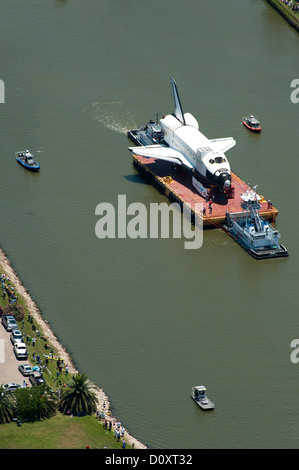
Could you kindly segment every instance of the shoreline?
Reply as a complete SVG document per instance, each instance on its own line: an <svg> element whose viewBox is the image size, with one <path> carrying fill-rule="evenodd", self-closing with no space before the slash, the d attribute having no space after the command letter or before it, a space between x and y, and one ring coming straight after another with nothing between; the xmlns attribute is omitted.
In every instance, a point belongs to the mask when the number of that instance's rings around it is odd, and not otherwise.
<svg viewBox="0 0 299 470"><path fill-rule="evenodd" d="M291 11L287 9L287 7L281 1L277 3L277 0L266 0L274 9L280 13L291 26L295 28L298 33L299 31L299 13L298 15L297 22L296 19L292 17Z"/></svg>
<svg viewBox="0 0 299 470"><path fill-rule="evenodd" d="M15 287L16 292L22 296L31 315L41 327L45 335L49 341L57 350L57 354L68 364L70 374L76 374L78 371L75 366L72 358L65 347L59 342L56 336L51 329L48 322L44 319L40 310L36 303L31 296L29 290L24 285L16 272L4 250L0 247L0 264L7 275L8 275ZM105 419L115 424L118 420L111 415L111 407L109 399L101 387L94 384L95 390L98 400L98 411L105 414ZM147 447L140 441L130 434L126 428L123 436L130 445L134 444L134 449L147 449Z"/></svg>

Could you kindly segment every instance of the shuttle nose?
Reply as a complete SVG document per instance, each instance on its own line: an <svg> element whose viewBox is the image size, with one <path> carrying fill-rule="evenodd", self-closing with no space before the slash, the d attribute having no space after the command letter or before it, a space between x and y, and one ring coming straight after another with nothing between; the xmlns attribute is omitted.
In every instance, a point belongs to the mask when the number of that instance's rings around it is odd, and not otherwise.
<svg viewBox="0 0 299 470"><path fill-rule="evenodd" d="M231 177L229 173L225 172L223 172L217 177L217 181L219 185L225 188L229 188L231 184Z"/></svg>

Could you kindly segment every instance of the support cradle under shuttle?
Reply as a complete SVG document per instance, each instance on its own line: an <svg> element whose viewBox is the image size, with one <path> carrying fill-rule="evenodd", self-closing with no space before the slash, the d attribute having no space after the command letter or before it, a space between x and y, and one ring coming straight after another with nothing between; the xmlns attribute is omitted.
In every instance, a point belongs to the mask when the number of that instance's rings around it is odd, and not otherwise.
<svg viewBox="0 0 299 470"><path fill-rule="evenodd" d="M134 154L149 158L160 159L165 160L189 169L192 173L196 180L197 175L205 180L213 187L223 190L229 189L231 185L231 172L230 165L224 153L236 144L234 138L230 137L210 140L199 131L199 126L197 121L192 114L183 112L175 80L171 78L172 91L174 99L175 109L174 113L164 116L159 122L164 135L164 139L163 143L158 143L129 148Z"/></svg>

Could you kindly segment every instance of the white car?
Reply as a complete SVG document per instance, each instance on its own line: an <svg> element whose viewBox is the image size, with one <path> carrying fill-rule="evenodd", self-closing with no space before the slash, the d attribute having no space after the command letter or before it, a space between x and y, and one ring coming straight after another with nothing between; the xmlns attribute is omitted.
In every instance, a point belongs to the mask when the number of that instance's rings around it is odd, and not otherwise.
<svg viewBox="0 0 299 470"><path fill-rule="evenodd" d="M2 323L7 331L12 331L13 329L17 329L18 327L17 323L14 317L9 315L3 315L2 318Z"/></svg>
<svg viewBox="0 0 299 470"><path fill-rule="evenodd" d="M14 391L19 388L21 388L21 385L14 383L10 383L3 385L4 391Z"/></svg>
<svg viewBox="0 0 299 470"><path fill-rule="evenodd" d="M28 351L25 343L19 342L15 344L13 350L14 348L14 352L18 360L19 359L27 359L28 357Z"/></svg>
<svg viewBox="0 0 299 470"><path fill-rule="evenodd" d="M29 376L33 373L33 369L32 369L31 365L27 364L21 364L18 368L21 373L25 376Z"/></svg>
<svg viewBox="0 0 299 470"><path fill-rule="evenodd" d="M18 342L24 342L23 336L19 329L14 329L11 334L10 338L13 345L14 345Z"/></svg>

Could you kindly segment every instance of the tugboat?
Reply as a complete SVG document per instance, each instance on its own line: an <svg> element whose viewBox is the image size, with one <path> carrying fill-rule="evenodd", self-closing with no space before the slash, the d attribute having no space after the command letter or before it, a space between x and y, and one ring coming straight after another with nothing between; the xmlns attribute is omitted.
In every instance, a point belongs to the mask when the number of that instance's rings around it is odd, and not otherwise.
<svg viewBox="0 0 299 470"><path fill-rule="evenodd" d="M261 207L259 200L262 198L252 189L248 189L241 196L242 201L241 206L244 212L237 214L226 213L226 220L223 228L252 256L256 259L267 259L285 257L289 256L286 248L279 243L280 233L276 230L265 220L261 217L258 211Z"/></svg>
<svg viewBox="0 0 299 470"><path fill-rule="evenodd" d="M138 146L143 146L157 144L165 144L164 139L164 133L158 121L158 114L156 121L151 120L143 127L139 129L132 130L128 130L127 137L131 140Z"/></svg>
<svg viewBox="0 0 299 470"><path fill-rule="evenodd" d="M192 387L192 389L191 396L198 405L199 406L204 410L212 410L215 408L215 404L207 397L206 392L206 388L203 386L194 386L196 387Z"/></svg>
<svg viewBox="0 0 299 470"><path fill-rule="evenodd" d="M27 151L20 152L16 152L15 154L17 162L27 169L34 172L39 171L40 167L40 165L34 160L33 156L28 149Z"/></svg>
<svg viewBox="0 0 299 470"><path fill-rule="evenodd" d="M262 129L261 128L260 122L252 115L248 116L250 117L243 117L242 124L243 122L243 125L253 132L258 133L260 133Z"/></svg>

